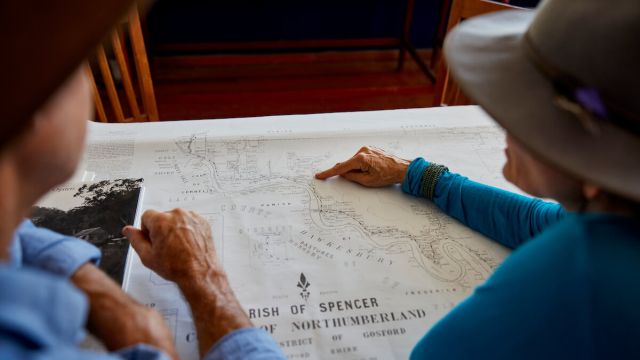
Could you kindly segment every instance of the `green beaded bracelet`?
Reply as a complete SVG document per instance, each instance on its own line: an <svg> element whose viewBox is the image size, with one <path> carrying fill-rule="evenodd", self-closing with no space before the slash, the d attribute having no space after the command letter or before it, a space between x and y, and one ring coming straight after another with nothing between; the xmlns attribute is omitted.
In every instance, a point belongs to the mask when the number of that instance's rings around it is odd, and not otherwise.
<svg viewBox="0 0 640 360"><path fill-rule="evenodd" d="M434 163L431 163L424 172L422 177L421 186L421 191L423 196L432 201L434 194L436 185L441 176L444 172L449 170L446 166Z"/></svg>

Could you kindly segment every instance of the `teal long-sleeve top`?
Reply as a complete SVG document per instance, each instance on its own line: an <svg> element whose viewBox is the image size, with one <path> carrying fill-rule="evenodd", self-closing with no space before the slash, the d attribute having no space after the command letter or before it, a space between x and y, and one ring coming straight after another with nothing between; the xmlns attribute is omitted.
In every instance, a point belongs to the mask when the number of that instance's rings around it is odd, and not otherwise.
<svg viewBox="0 0 640 360"><path fill-rule="evenodd" d="M432 200L444 212L484 235L515 250L486 282L442 319L417 343L410 359L613 359L629 358L640 359L640 225L637 220L609 214L587 214L566 212L560 205L512 193L472 181L463 176L444 171L436 183ZM411 163L402 187L405 192L422 197L422 177L430 163L419 157Z"/></svg>

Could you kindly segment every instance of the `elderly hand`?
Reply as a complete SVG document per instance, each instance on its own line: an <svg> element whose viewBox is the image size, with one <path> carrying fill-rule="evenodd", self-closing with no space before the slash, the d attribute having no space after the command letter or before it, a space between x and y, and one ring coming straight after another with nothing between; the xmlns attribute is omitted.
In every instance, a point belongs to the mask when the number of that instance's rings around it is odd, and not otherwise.
<svg viewBox="0 0 640 360"><path fill-rule="evenodd" d="M175 209L169 212L146 211L142 217L142 230L127 225L123 231L140 257L144 265L166 279L176 282L191 307L196 327L200 353L203 357L211 347L221 338L232 331L253 326L230 288L227 278L217 258L214 248L210 225L205 219L193 212L179 209Z"/></svg>
<svg viewBox="0 0 640 360"><path fill-rule="evenodd" d="M344 162L337 163L334 167L319 173L315 175L317 179L325 180L330 177L339 175L349 180L368 187L381 187L403 182L410 161L398 158L380 149L374 147L364 146L354 156Z"/></svg>
<svg viewBox="0 0 640 360"><path fill-rule="evenodd" d="M143 264L164 278L180 285L184 281L190 281L193 277L202 275L214 270L222 271L218 264L209 223L203 218L193 212L180 209L175 209L169 212L147 211L142 215L142 229L139 230L127 225L123 230L123 234L128 237L132 246L141 258Z"/></svg>

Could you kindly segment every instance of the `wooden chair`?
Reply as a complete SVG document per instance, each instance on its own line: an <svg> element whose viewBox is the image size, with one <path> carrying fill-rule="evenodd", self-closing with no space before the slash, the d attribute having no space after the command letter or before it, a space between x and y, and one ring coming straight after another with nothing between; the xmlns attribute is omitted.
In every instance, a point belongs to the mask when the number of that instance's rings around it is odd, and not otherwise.
<svg viewBox="0 0 640 360"><path fill-rule="evenodd" d="M502 3L486 0L453 0L451 7L447 28L447 33L458 24L465 19L475 16L497 11L511 9L522 9L522 8ZM448 69L443 58L440 60L435 91L435 95L433 106L442 106L467 105L471 103L464 93L462 93L459 87L450 76Z"/></svg>
<svg viewBox="0 0 640 360"><path fill-rule="evenodd" d="M107 42L97 48L94 58L85 69L92 83L97 120L101 122L136 122L155 121L159 119L153 86L138 11L134 10L114 31ZM104 94L111 107L105 109L103 99ZM137 80L139 94L137 94L134 85L134 80ZM135 69L135 79L132 75L131 59ZM123 92L126 102L121 101ZM96 82L99 73L101 82ZM110 62L110 58L116 60Z"/></svg>

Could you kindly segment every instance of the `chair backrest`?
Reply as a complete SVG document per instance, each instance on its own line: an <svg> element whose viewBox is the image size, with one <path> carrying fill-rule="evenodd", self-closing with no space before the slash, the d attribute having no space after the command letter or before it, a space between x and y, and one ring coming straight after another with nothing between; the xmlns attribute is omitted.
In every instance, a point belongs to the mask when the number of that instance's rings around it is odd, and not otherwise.
<svg viewBox="0 0 640 360"><path fill-rule="evenodd" d="M155 121L159 119L156 101L138 11L134 10L115 30L110 36L109 41L100 46L96 50L95 56L85 70L92 83L97 120L101 122L134 122ZM139 95L134 86L134 80L137 80ZM111 105L108 109L103 105L107 102ZM131 65L132 61L134 65L135 74ZM99 78L102 82L96 82Z"/></svg>
<svg viewBox="0 0 640 360"><path fill-rule="evenodd" d="M522 9L522 8L504 3L486 0L453 0L451 7L447 28L447 33L463 20L471 17L502 10L513 9ZM469 99L463 94L458 86L450 76L448 69L444 61L440 61L438 72L433 106L467 105L471 103Z"/></svg>

